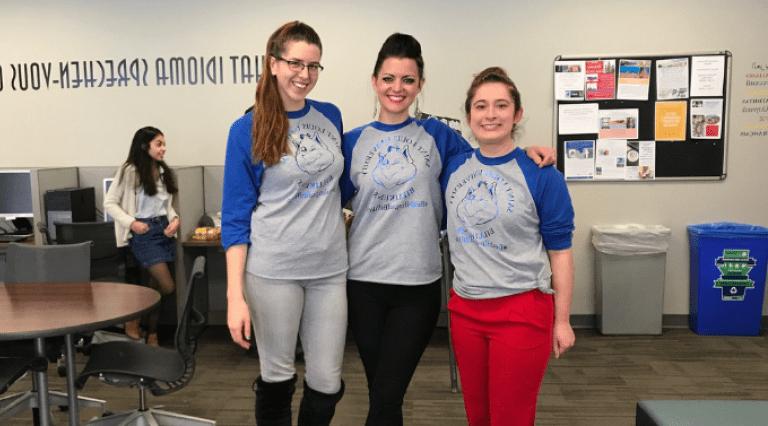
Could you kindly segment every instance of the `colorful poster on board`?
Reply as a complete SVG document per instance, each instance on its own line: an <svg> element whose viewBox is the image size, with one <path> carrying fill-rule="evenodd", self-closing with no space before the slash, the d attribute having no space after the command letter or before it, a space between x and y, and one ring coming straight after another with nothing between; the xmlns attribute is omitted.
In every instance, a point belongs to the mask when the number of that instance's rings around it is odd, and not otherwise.
<svg viewBox="0 0 768 426"><path fill-rule="evenodd" d="M692 99L690 112L691 122L691 139L720 139L722 130L723 99Z"/></svg>
<svg viewBox="0 0 768 426"><path fill-rule="evenodd" d="M595 158L594 154L595 144L595 140L572 140L570 141L564 141L564 175L567 180L589 180L594 178L595 164Z"/></svg>
<svg viewBox="0 0 768 426"><path fill-rule="evenodd" d="M638 139L639 113L639 109L632 109L599 110L599 127L598 137L601 139Z"/></svg>
<svg viewBox="0 0 768 426"><path fill-rule="evenodd" d="M619 59L618 80L618 85L616 98L626 100L648 100L648 96L651 72L651 60Z"/></svg>
<svg viewBox="0 0 768 426"><path fill-rule="evenodd" d="M592 60L585 63L586 70L585 79L585 92L586 100L611 100L615 98L615 90L616 64L616 60Z"/></svg>
<svg viewBox="0 0 768 426"><path fill-rule="evenodd" d="M658 141L684 141L686 136L686 123L687 101L668 101L666 102L656 102L655 107L655 139Z"/></svg>

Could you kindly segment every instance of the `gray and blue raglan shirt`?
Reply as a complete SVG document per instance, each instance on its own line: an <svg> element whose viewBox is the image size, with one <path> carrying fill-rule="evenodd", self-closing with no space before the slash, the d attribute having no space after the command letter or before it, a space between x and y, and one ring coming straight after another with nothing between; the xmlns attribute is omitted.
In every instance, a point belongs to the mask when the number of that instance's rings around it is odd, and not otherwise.
<svg viewBox="0 0 768 426"><path fill-rule="evenodd" d="M405 122L391 125L375 121L344 134L343 149L346 165L340 184L344 203L350 200L355 215L348 238L350 267L348 279L384 284L417 285L432 283L441 277L442 269L438 242L443 210L440 183L443 167L449 158L471 150L469 144L455 131L436 119L418 120L409 117Z"/></svg>
<svg viewBox="0 0 768 426"><path fill-rule="evenodd" d="M251 111L235 121L231 127L227 146L224 174L222 212L222 245L225 249L235 244L250 244L246 265L247 272L261 277L276 279L311 279L327 277L345 272L348 268L344 226L341 211L339 181L344 165L341 149L342 122L340 112L334 105L307 99L303 110L288 113L290 153L283 156L276 165L265 167L262 161L254 163L251 152L253 116Z"/></svg>
<svg viewBox="0 0 768 426"><path fill-rule="evenodd" d="M462 298L481 299L501 297L536 289L551 293L551 270L547 250L563 250L571 247L574 224L574 213L563 175L552 166L540 168L528 158L523 150L517 148L502 157L484 157L478 150L453 159L447 166L441 183L444 193L451 260L455 268L454 289Z"/></svg>

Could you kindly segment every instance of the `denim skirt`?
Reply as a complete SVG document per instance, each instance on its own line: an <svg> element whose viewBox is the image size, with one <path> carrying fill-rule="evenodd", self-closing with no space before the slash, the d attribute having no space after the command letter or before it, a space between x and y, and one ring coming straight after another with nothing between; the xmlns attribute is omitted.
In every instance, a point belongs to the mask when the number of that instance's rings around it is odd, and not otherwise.
<svg viewBox="0 0 768 426"><path fill-rule="evenodd" d="M160 216L149 218L137 218L136 220L145 223L149 226L149 231L143 234L138 234L131 232L131 237L129 240L129 245L134 256L140 263L144 269L161 262L174 262L176 255L176 243L175 238L170 238L164 235L164 230L169 224L168 220L166 216Z"/></svg>

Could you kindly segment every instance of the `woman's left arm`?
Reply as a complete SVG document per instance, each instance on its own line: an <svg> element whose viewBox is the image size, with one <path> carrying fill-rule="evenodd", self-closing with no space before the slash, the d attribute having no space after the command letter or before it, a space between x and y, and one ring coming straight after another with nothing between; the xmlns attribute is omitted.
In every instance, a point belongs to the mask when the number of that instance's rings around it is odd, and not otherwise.
<svg viewBox="0 0 768 426"><path fill-rule="evenodd" d="M551 266L552 274L552 286L555 292L554 299L554 309L555 313L553 333L553 351L557 359L575 344L575 335L570 323L570 310L572 299L574 280L574 264L572 251L570 248L563 250L549 250L548 254Z"/></svg>

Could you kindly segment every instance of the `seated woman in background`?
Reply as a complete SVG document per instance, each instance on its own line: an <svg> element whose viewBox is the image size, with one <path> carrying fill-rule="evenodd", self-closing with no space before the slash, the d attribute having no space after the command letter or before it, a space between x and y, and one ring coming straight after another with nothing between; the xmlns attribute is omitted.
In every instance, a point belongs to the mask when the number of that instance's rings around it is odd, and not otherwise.
<svg viewBox="0 0 768 426"><path fill-rule="evenodd" d="M551 351L558 357L574 345L575 339L569 320L573 283L573 259L571 251L574 213L564 177L553 167L538 168L515 144L514 134L523 114L519 91L503 69L492 66L475 77L467 93L465 109L470 127L479 145L478 149L453 159L447 166L442 181L446 210L450 251L455 273L449 304L451 334L464 393L465 408L470 425L533 425L538 394Z"/></svg>
<svg viewBox="0 0 768 426"><path fill-rule="evenodd" d="M178 215L172 205L173 195L178 192L175 176L170 167L163 161L166 150L166 142L163 134L159 129L152 127L143 127L135 133L126 161L118 170L104 201L104 207L108 214L114 218L117 247L129 246L132 253L144 269L148 270L151 278L149 284L164 296L174 293L175 285L169 264L175 261L176 247L175 237L180 224ZM147 344L158 345L157 328L159 317L159 309L149 314ZM134 339L141 339L140 319L126 323L126 335Z"/></svg>

